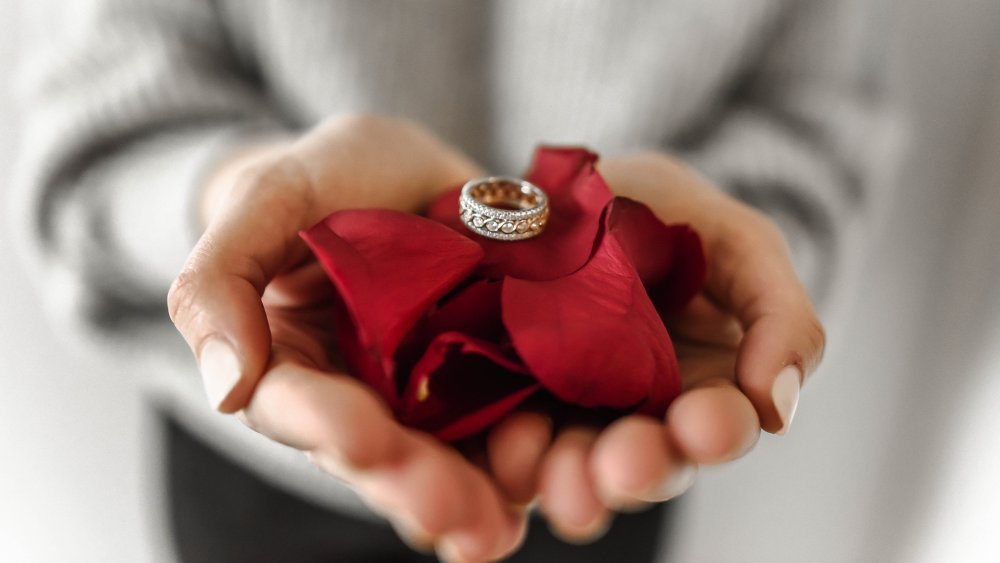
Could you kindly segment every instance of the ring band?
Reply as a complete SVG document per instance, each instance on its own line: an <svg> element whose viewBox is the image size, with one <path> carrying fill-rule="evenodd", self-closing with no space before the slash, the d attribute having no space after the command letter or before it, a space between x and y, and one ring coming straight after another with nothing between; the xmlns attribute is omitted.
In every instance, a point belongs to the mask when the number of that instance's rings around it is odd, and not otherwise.
<svg viewBox="0 0 1000 563"><path fill-rule="evenodd" d="M528 239L540 234L546 226L549 216L548 198L540 188L527 181L508 177L488 177L470 181L463 186L459 200L460 216L467 228L478 235L497 240L512 241Z"/></svg>

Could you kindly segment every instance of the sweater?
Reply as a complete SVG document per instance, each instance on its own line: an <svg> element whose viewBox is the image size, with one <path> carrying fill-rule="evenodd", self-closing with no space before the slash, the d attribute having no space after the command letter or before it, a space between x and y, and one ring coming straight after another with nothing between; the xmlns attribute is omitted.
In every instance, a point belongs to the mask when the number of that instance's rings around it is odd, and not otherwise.
<svg viewBox="0 0 1000 563"><path fill-rule="evenodd" d="M255 435L205 406L194 362L166 318L164 295L199 235L193 205L205 173L228 150L252 137L300 132L330 115L369 111L417 120L497 173L518 175L538 143L584 145L604 155L651 149L674 152L724 189L765 212L786 232L798 269L815 299L826 301L863 241L865 219L880 200L870 181L878 164L871 146L880 124L879 74L863 41L866 3L855 0L684 0L430 1L360 0L91 0L74 28L61 35L64 41L38 48L19 76L25 128L15 183L12 225L58 325L79 342L140 366L154 400L227 455L283 487L330 506L362 508L349 491L312 468L297 453Z"/></svg>

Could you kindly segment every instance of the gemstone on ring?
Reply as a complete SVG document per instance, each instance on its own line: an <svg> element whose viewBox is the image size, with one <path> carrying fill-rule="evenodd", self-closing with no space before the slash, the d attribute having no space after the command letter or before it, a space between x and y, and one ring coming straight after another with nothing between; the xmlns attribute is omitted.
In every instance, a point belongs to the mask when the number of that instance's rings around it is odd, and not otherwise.
<svg viewBox="0 0 1000 563"><path fill-rule="evenodd" d="M531 238L541 233L547 223L549 215L548 197L542 190L533 184L524 180L507 177L487 177L470 181L463 186L459 200L460 217L466 228L479 235L496 240L513 241Z"/></svg>

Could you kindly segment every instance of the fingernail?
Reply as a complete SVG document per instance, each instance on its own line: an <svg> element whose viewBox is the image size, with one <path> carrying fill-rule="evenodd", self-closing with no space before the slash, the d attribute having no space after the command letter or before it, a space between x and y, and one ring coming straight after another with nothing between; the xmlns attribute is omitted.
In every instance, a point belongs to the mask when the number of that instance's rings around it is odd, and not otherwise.
<svg viewBox="0 0 1000 563"><path fill-rule="evenodd" d="M613 519L610 513L602 513L599 517L586 528L583 531L582 539L587 543L590 543L599 539L606 535L610 529L613 522Z"/></svg>
<svg viewBox="0 0 1000 563"><path fill-rule="evenodd" d="M670 476L659 485L643 496L641 500L648 502L662 502L671 499L680 495L689 489L693 484L697 475L697 465L688 463L685 464L672 472Z"/></svg>
<svg viewBox="0 0 1000 563"><path fill-rule="evenodd" d="M455 544L446 539L442 539L437 546L437 555L440 560L445 563L462 563L467 560L461 555L459 550Z"/></svg>
<svg viewBox="0 0 1000 563"><path fill-rule="evenodd" d="M794 365L789 365L781 370L774 380L772 391L772 399L783 426L775 434L784 435L788 431L795 414L799 397L802 374L800 368Z"/></svg>
<svg viewBox="0 0 1000 563"><path fill-rule="evenodd" d="M605 511L596 516L594 520L582 527L572 529L566 528L550 520L549 527L551 532L565 542L576 545L583 545L591 543L603 537L609 530L613 521L611 514Z"/></svg>
<svg viewBox="0 0 1000 563"><path fill-rule="evenodd" d="M414 523L403 520L395 520L390 522L400 539L415 551L425 554L431 554L434 550L434 543L430 535L419 526Z"/></svg>
<svg viewBox="0 0 1000 563"><path fill-rule="evenodd" d="M231 392L241 377L241 362L231 345L226 341L217 337L211 337L203 344L199 357L199 366L206 395L212 408L218 410L221 404Z"/></svg>

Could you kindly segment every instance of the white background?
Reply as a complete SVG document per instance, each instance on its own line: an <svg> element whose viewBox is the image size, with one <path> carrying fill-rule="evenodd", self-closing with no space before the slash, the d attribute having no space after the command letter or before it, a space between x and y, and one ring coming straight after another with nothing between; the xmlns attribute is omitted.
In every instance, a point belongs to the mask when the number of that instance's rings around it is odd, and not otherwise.
<svg viewBox="0 0 1000 563"><path fill-rule="evenodd" d="M0 369L0 563L67 562L139 562L151 560L151 546L157 537L152 518L154 493L144 482L143 441L149 438L140 399L131 374L110 372L105 362L67 350L58 342L42 314L41 305L17 259L6 224L10 174L16 142L16 112L12 111L12 76L19 44L31 32L36 39L46 30L25 27L19 4L6 0L0 3L0 221L5 221L0 231ZM33 22L45 15L36 3Z"/></svg>
<svg viewBox="0 0 1000 563"><path fill-rule="evenodd" d="M997 278L1000 274L1000 64L1000 4L993 0L942 2L899 0L885 26L886 41L892 46L894 89L914 117L894 211L885 225L884 238L874 241L859 298L835 333L827 365L805 390L797 422L788 438L763 440L758 452L734 466L706 471L678 518L672 545L676 561L1000 561L1000 488L993 482L1000 473L1000 357L995 319L1000 318ZM0 489L0 562L142 562L163 554L155 480L150 477L151 437L133 374L117 372L98 359L66 350L46 325L38 302L12 251L9 232L0 230ZM7 191L17 114L10 110L10 74L24 30L15 17L18 3L0 2L0 186ZM0 218L6 215L6 193L0 193Z"/></svg>

